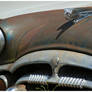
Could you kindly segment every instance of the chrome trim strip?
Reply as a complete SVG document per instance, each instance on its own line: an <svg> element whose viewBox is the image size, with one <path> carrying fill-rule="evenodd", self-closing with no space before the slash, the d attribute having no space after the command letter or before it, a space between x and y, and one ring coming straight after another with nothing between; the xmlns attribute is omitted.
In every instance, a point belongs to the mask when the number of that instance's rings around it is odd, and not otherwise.
<svg viewBox="0 0 92 92"><path fill-rule="evenodd" d="M5 40L2 30L0 28L0 54L3 49L5 44Z"/></svg>

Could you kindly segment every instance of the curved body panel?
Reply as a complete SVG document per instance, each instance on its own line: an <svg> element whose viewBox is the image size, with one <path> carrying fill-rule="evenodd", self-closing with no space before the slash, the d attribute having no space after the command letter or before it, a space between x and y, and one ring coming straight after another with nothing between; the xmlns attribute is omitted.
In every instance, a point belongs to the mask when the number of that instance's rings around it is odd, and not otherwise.
<svg viewBox="0 0 92 92"><path fill-rule="evenodd" d="M3 63L8 63L13 62L20 57L26 54L27 53L40 50L51 49L62 49L71 50L84 53L92 54L92 30L91 25L92 21L92 17L88 17L81 21L69 28L57 39L56 38L59 33L59 32L57 29L62 25L67 22L64 17L64 10L53 10L55 11L51 11L41 12L29 14L13 17L6 19L2 20L0 23L0 28L4 31L6 38L6 45L1 55L0 56L0 63L1 65L3 60Z"/></svg>

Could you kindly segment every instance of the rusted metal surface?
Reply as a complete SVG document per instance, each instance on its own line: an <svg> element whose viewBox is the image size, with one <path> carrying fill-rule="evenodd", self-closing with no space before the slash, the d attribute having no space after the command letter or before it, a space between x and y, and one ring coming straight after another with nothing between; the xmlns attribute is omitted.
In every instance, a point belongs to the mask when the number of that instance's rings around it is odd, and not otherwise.
<svg viewBox="0 0 92 92"><path fill-rule="evenodd" d="M38 50L51 49L61 49L72 50L80 52L87 53L92 55L92 35L91 37L92 30L91 26L92 22L92 17L89 17L79 22L71 27L59 37L60 38L56 40L57 34L58 36L59 31L57 31L58 27L59 27L68 21L64 19L64 10L55 10L53 11L40 12L36 13L28 14L14 17L2 20L2 22L0 22L0 26L3 31L4 31L6 38L6 45L1 55L0 56L0 64L13 62L20 57L27 53Z"/></svg>
<svg viewBox="0 0 92 92"><path fill-rule="evenodd" d="M43 51L40 51L28 54L24 56L15 62L10 71L13 73L20 67L26 66L27 67L26 65L35 64L39 65L39 63L41 68L44 65L40 65L43 63L44 64L48 63L50 66L52 71L51 75L48 75L50 71L47 70L48 73L47 74L41 73L42 74L35 72L38 70L33 67L34 72L32 73L31 69L29 69L30 71L30 75L26 70L27 74L26 76L26 72L22 77L19 78L15 84L17 84L17 85L21 83L40 84L44 84L46 85L47 83L54 84L60 84L62 86L77 87L82 88L86 87L88 88L92 88L92 81L88 81L87 79L83 79L90 75L89 74L92 72L92 71L91 72L92 68L92 56L87 55L75 52L66 51L62 50L47 50ZM70 68L71 72L70 72L66 68L67 72L64 73L69 76L66 76L62 75L64 76L59 75L65 72L63 72L62 71L64 66L70 66L70 67L74 66L76 68L77 65L77 69L81 68L80 67L84 69L85 71L85 69L89 69L89 72L90 71L90 73L86 71L85 73L82 73L84 77L79 77L79 73L84 72L81 70L76 70L77 72L77 73L75 72L74 74L74 70ZM73 75L72 77L70 76L68 74L68 71L71 76L72 75ZM74 75L75 75L77 76L74 77ZM64 81L61 80L65 79L64 80ZM40 71L42 71L41 69ZM39 71L39 68L38 69ZM91 76L90 77L91 79ZM72 81L74 82L71 82Z"/></svg>
<svg viewBox="0 0 92 92"><path fill-rule="evenodd" d="M49 64L52 70L53 75L52 73L53 76L59 75L58 74L60 67L67 65L75 66L80 67L81 67L91 70L92 68L92 61L91 63L92 59L92 56L87 55L75 52L70 51L58 50L46 50L44 51L39 51L28 54L27 54L19 59L13 64L9 70L10 72L14 73L18 68L29 65L36 64ZM50 72L49 70L48 72Z"/></svg>

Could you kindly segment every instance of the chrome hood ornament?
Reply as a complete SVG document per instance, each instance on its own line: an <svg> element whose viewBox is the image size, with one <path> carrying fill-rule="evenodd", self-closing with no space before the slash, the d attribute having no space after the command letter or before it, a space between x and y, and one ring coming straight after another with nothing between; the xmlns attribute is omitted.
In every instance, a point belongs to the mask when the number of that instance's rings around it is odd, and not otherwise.
<svg viewBox="0 0 92 92"><path fill-rule="evenodd" d="M70 20L74 20L75 23L89 16L92 16L92 8L68 8L64 9L64 15L66 19Z"/></svg>
<svg viewBox="0 0 92 92"><path fill-rule="evenodd" d="M60 31L59 33L56 37L57 40L61 35L62 34L68 29L71 27L75 24L84 19L90 16L92 16L92 8L68 8L64 9L64 14L65 18L69 21L60 26L57 30L61 30Z"/></svg>

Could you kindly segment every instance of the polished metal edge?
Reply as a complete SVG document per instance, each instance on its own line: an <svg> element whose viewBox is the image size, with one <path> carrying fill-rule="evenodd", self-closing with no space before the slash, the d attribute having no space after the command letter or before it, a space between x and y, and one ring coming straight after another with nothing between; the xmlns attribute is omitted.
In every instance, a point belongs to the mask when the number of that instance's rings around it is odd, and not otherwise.
<svg viewBox="0 0 92 92"><path fill-rule="evenodd" d="M8 86L8 80L6 76L4 75L0 75L0 80L1 78L4 82L6 86L7 89Z"/></svg>
<svg viewBox="0 0 92 92"><path fill-rule="evenodd" d="M5 45L5 38L3 33L1 29L0 30L0 54L3 49Z"/></svg>

